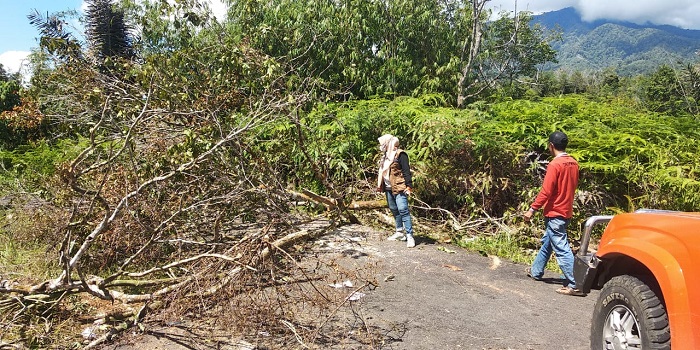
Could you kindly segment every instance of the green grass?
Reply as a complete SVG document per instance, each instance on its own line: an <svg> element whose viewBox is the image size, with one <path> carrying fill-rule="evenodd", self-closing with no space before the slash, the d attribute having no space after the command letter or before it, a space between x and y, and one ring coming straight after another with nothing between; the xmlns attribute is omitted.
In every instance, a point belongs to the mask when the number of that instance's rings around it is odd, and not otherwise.
<svg viewBox="0 0 700 350"><path fill-rule="evenodd" d="M28 282L49 279L54 268L51 262L43 259L46 255L46 246L30 246L25 244L20 245L12 239L12 235L2 232L0 235L0 269L3 279Z"/></svg>
<svg viewBox="0 0 700 350"><path fill-rule="evenodd" d="M494 255L514 262L528 265L532 264L537 253L537 249L525 248L524 247L533 245L533 237L505 231L501 231L494 235L477 237L459 240L457 244L469 250L477 252L483 255ZM545 269L552 271L560 271L555 259L551 257ZM539 244L536 248L539 249Z"/></svg>
<svg viewBox="0 0 700 350"><path fill-rule="evenodd" d="M48 279L59 271L54 255L46 253L48 248L45 241L30 237L27 233L35 231L31 225L29 217L16 218L7 211L0 211L0 275L5 279L20 283L34 283Z"/></svg>

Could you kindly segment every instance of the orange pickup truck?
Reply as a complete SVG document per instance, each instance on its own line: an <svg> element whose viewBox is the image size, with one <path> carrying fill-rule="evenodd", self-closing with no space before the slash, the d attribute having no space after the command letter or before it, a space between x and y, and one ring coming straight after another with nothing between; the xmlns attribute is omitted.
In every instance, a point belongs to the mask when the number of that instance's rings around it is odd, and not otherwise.
<svg viewBox="0 0 700 350"><path fill-rule="evenodd" d="M640 210L636 212L611 216L593 216L586 221L579 251L576 255L574 273L578 288L587 293L592 289L601 289L593 314L590 340L592 349L672 349L700 349L700 213L692 213L651 210ZM593 226L607 223L596 251L592 252L588 249Z"/></svg>

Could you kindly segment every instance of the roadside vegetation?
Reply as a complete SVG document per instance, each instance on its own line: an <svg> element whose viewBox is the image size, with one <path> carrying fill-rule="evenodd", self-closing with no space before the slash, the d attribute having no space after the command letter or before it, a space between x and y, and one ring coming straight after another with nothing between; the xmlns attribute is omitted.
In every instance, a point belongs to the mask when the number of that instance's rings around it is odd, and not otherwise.
<svg viewBox="0 0 700 350"><path fill-rule="evenodd" d="M571 239L578 239L576 228L587 216L646 208L696 211L700 203L698 152L698 67L690 62L683 71L661 66L653 75L625 79L610 71L590 73L540 72L537 67L556 58L548 43L558 36L531 25L528 12L490 22L482 1L356 1L341 5L319 1L233 2L226 22L217 21L197 2L145 2L93 0L86 14L86 43L61 25L69 14L29 15L42 40L32 57L34 69L29 85L22 87L18 78L2 73L0 133L0 347L63 348L99 347L128 329L143 330L145 321L226 313L221 325L249 341L273 347L325 347L350 341L378 349L387 333L361 318L345 296L322 288L327 281L359 280L358 291L374 284L371 271L346 271L331 260L305 255L304 246L339 224L360 223L387 229L380 196L374 193L378 135L396 134L410 156L416 187L411 207L419 234L522 262L528 262L541 236L539 223L524 225L519 216L538 192L548 159L545 141L550 132L561 129L571 136L570 153L582 164ZM349 308L355 322L337 322L340 308Z"/></svg>

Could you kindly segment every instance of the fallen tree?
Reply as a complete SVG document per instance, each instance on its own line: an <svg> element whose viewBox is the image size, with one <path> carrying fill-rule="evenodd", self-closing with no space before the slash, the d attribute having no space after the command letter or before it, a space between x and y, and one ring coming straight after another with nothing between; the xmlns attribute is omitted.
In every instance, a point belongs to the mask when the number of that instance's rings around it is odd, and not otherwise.
<svg viewBox="0 0 700 350"><path fill-rule="evenodd" d="M60 166L55 179L62 185L53 187L47 207L59 213L52 218L54 249L48 249L60 266L55 276L47 280L4 280L0 286L0 337L14 344L43 347L52 346L52 325L73 320L78 312L81 323L99 324L100 332L87 332L86 347L93 347L159 313L203 313L224 300L235 300L254 295L255 302L241 300L229 322L238 322L242 334L260 326L258 318L281 319L275 330L294 342L314 342L324 324L314 326L305 317L295 318L296 303L312 301L313 308L320 316L347 302L318 288L313 281L329 274L341 274L332 262L318 262L316 268L301 266L293 248L331 229L341 220L358 222L344 205L334 204L328 223L312 230L302 228L314 215L294 212L288 207L291 197L278 177L278 165L268 161L258 137L279 120L294 122L293 113L309 102L307 81L295 91L285 89L286 72L277 65L242 45L234 58L223 48L203 61L198 48L179 53L181 61L156 58L142 64L121 61L109 68L96 66L78 57L57 63L33 98L40 102L46 118L73 132L78 144L85 145L73 160ZM101 305L93 311L76 311L78 304ZM180 72L183 66L197 73L187 77ZM218 77L211 77L212 64L220 68ZM302 324L307 331L291 331ZM250 78L249 84L232 83Z"/></svg>
<svg viewBox="0 0 700 350"><path fill-rule="evenodd" d="M338 210L340 207L348 210L366 210L383 208L387 207L386 199L376 200L360 200L358 201L354 200L348 203L338 206L339 200L325 196L320 195L306 189L303 189L299 192L292 190L286 190L296 199L300 198L324 207L328 210Z"/></svg>

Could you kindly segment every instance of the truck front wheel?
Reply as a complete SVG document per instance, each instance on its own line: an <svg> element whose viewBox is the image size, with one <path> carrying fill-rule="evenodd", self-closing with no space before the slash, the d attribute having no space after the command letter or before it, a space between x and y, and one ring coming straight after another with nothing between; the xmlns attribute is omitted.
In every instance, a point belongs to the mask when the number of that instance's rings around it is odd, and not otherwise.
<svg viewBox="0 0 700 350"><path fill-rule="evenodd" d="M670 333L667 313L665 307L653 290L643 282L634 276L624 275L614 277L603 286L593 313L590 342L592 350L609 349L670 349Z"/></svg>

